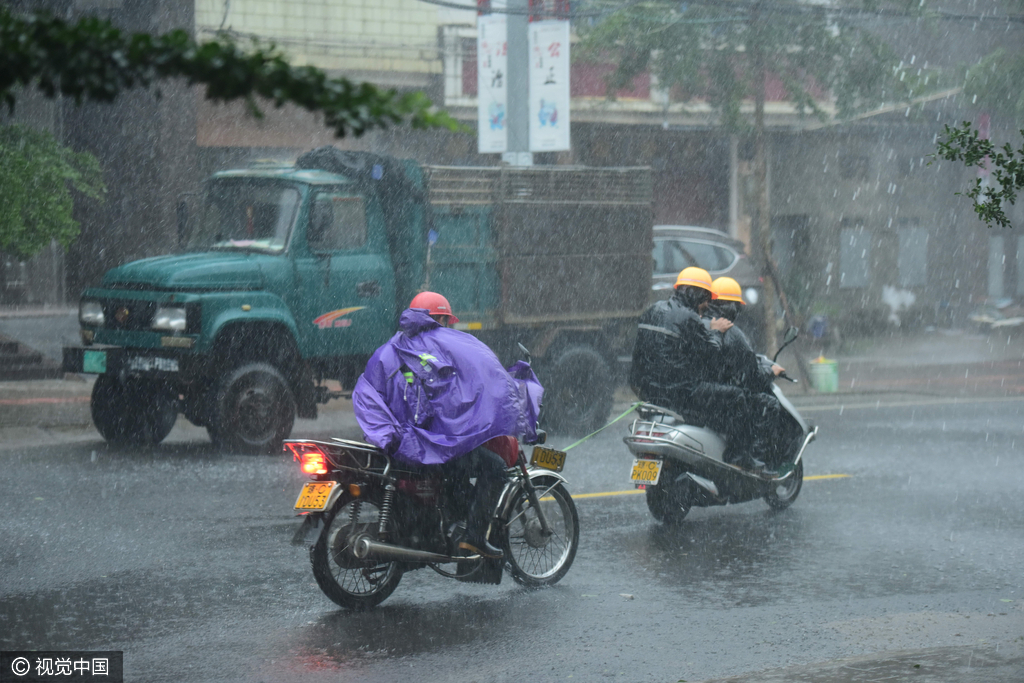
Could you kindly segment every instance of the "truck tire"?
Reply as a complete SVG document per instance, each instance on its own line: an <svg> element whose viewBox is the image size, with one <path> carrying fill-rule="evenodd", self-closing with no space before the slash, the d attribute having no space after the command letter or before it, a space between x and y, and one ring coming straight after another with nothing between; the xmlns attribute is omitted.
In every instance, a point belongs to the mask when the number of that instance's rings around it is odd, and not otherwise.
<svg viewBox="0 0 1024 683"><path fill-rule="evenodd" d="M557 353L542 382L545 386L543 420L546 427L554 432L575 436L585 435L603 426L607 419L612 405L614 385L611 368L603 356L591 346L584 344L575 344L566 347Z"/></svg>
<svg viewBox="0 0 1024 683"><path fill-rule="evenodd" d="M98 376L93 387L90 406L93 423L103 438L112 444L157 445L170 433L177 419L178 409L176 397L168 385L164 382L134 378L121 380L113 376L104 374Z"/></svg>
<svg viewBox="0 0 1024 683"><path fill-rule="evenodd" d="M237 453L254 454L274 453L281 450L283 440L290 435L296 415L296 404L291 390L286 379L272 364L254 362L241 365L225 375L219 384L214 401L214 412L208 428L212 440L220 447Z"/></svg>

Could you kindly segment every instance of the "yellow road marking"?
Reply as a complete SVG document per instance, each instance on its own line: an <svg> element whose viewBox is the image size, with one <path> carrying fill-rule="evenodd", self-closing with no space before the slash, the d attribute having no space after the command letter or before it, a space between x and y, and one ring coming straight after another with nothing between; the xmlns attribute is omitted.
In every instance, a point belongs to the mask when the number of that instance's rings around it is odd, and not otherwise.
<svg viewBox="0 0 1024 683"><path fill-rule="evenodd" d="M797 408L800 413L830 410L876 408L892 408L937 405L949 405L994 402L1017 402L1024 401L1024 397L991 397L957 398L925 399L916 401L896 402L889 402L883 403L879 401L874 402L810 406L798 406Z"/></svg>
<svg viewBox="0 0 1024 683"><path fill-rule="evenodd" d="M616 491L594 493L576 494L572 495L573 500L577 500L591 498L597 498L627 495L642 494L646 490L637 489L632 490ZM805 476L803 481L848 478L852 476L848 474L827 474L819 475ZM540 500L554 500L550 496Z"/></svg>

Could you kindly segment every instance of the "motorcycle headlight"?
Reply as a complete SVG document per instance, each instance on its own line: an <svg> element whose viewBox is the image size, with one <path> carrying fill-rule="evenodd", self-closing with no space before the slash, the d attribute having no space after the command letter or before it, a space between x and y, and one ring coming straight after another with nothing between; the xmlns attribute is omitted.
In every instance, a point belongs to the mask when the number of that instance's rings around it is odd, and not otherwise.
<svg viewBox="0 0 1024 683"><path fill-rule="evenodd" d="M152 329L183 332L186 328L186 309L183 307L158 307L154 316L152 325Z"/></svg>
<svg viewBox="0 0 1024 683"><path fill-rule="evenodd" d="M102 327L105 323L103 308L99 301L89 300L84 300L80 302L79 317L80 324L84 326L98 327Z"/></svg>
<svg viewBox="0 0 1024 683"><path fill-rule="evenodd" d="M758 303L759 299L759 291L754 288L748 288L744 291L743 296L747 304L754 305Z"/></svg>

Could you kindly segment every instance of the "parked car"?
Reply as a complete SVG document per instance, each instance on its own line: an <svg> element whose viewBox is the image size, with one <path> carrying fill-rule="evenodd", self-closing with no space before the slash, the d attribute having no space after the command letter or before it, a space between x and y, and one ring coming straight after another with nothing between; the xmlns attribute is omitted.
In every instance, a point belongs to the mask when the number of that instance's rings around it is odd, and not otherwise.
<svg viewBox="0 0 1024 683"><path fill-rule="evenodd" d="M746 257L743 243L716 229L692 226L674 225L655 225L653 235L653 265L652 300L665 299L671 294L678 273L686 267L695 266L706 269L713 278L725 276L733 278L741 285L746 305L735 323L745 331L756 351L764 350L764 324L763 285L753 266Z"/></svg>

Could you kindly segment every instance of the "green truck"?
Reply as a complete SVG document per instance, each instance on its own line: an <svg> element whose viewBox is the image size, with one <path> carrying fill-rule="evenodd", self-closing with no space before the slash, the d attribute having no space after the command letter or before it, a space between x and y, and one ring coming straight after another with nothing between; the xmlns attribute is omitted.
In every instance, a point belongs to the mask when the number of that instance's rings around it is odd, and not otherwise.
<svg viewBox="0 0 1024 683"><path fill-rule="evenodd" d="M301 155L294 165L221 171L208 180L202 205L179 216L183 253L134 261L106 272L99 287L87 289L80 298L81 345L64 348L64 371L98 374L91 397L92 418L100 434L109 442L158 443L171 431L179 413L206 429L215 443L236 452L265 453L279 448L297 417L316 418L317 406L351 389L372 352L395 332L398 316L418 290L438 290L450 300L463 329L483 339L506 363L517 359L519 343L529 347L546 393L542 420L549 428L577 434L601 426L609 413L620 362L629 356L637 318L650 296L652 237L651 180L649 168L512 167L443 167L326 147Z"/></svg>

